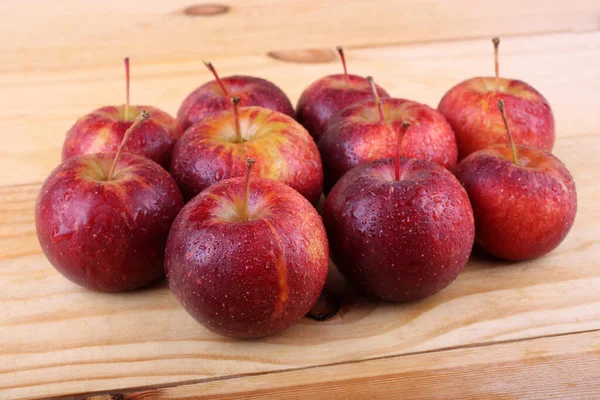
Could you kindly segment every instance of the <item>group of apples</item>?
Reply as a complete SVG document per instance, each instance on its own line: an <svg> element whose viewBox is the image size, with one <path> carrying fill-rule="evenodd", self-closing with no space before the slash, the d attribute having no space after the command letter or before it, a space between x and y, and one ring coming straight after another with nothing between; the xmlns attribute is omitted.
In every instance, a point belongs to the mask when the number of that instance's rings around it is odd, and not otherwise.
<svg viewBox="0 0 600 400"><path fill-rule="evenodd" d="M555 139L553 114L545 98L525 82L498 78L498 41L495 37L496 77L470 79L455 86L442 98L437 110L410 100L392 98L370 78L348 74L342 48L338 48L345 73L320 78L302 93L295 111L284 92L267 80L246 76L219 77L211 63L205 64L216 78L196 89L183 101L176 118L154 107L129 105L129 62L126 58L127 104L101 108L79 119L69 131L63 146L63 161L44 182L36 207L36 230L43 250L54 267L73 282L98 291L125 291L142 287L166 275L170 288L187 311L210 330L232 337L258 337L282 331L306 314L316 302L327 278L330 253L340 272L362 292L385 301L412 301L431 295L452 283L469 259L474 242L494 256L508 260L523 260L541 256L557 247L574 223L577 202L574 181L565 166L550 153ZM322 219L315 208L323 191L327 194Z"/></svg>

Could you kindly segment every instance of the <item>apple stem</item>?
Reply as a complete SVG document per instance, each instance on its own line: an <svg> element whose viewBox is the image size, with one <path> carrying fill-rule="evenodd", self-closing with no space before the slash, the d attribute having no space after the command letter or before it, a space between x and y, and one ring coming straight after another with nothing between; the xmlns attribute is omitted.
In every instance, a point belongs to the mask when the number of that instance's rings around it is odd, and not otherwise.
<svg viewBox="0 0 600 400"><path fill-rule="evenodd" d="M204 64L212 73L220 87L225 97L230 97L230 94L227 89L224 83L223 83L211 62L209 62L203 61Z"/></svg>
<svg viewBox="0 0 600 400"><path fill-rule="evenodd" d="M376 102L376 106L378 110L380 119L381 122L385 122L385 118L384 116L382 103L375 84L372 76L368 76L366 79L368 80Z"/></svg>
<svg viewBox="0 0 600 400"><path fill-rule="evenodd" d="M128 121L129 114L130 96L130 67L129 56L124 59L125 68L126 90L125 116L125 120Z"/></svg>
<svg viewBox="0 0 600 400"><path fill-rule="evenodd" d="M248 221L249 217L249 202L251 174L251 169L255 162L254 158L248 158L246 161L246 169L245 186L245 190L243 202L243 207L241 216L243 221Z"/></svg>
<svg viewBox="0 0 600 400"><path fill-rule="evenodd" d="M116 154L114 158L110 169L107 176L107 181L110 181L112 179L116 169L116 167L120 158L126 143L133 131L144 121L149 119L150 115L146 110L142 110L133 123L126 131L121 142Z"/></svg>
<svg viewBox="0 0 600 400"><path fill-rule="evenodd" d="M348 87L349 85L349 77L348 75L346 62L343 48L341 47L343 46L337 46L336 49L340 57L343 67L346 84Z"/></svg>
<svg viewBox="0 0 600 400"><path fill-rule="evenodd" d="M395 159L395 180L398 181L400 180L400 154L402 141L408 129L411 125L410 121L404 120L402 122L402 128L401 132L397 134L396 148Z"/></svg>
<svg viewBox="0 0 600 400"><path fill-rule="evenodd" d="M236 133L236 143L243 143L243 139L241 131L239 116L239 103L241 100L241 98L236 96L232 96L234 97L231 97L231 101L233 109L234 118Z"/></svg>
<svg viewBox="0 0 600 400"><path fill-rule="evenodd" d="M498 107L500 111L504 124L510 143L512 151L513 161L516 166L518 163L517 151L511 131L508 122L508 118L506 113L504 101L503 99L498 99Z"/></svg>
<svg viewBox="0 0 600 400"><path fill-rule="evenodd" d="M495 80L496 92L499 92L500 88L499 66L499 54L498 56L500 39L498 37L494 37L492 40L494 47L495 72Z"/></svg>

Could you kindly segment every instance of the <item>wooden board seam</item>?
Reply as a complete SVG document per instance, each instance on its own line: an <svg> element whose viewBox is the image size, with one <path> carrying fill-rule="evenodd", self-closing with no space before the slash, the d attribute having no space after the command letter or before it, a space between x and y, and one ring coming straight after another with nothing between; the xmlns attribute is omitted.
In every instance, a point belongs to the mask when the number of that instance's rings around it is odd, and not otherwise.
<svg viewBox="0 0 600 400"><path fill-rule="evenodd" d="M79 394L88 400L102 400L94 397L118 393L125 393L141 391L147 391L170 388L174 387L229 380L246 377L270 375L289 372L304 371L319 368L352 364L356 364L373 361L411 356L460 350L507 344L573 335L600 332L600 329L592 329L558 334L542 335L525 338L474 343L464 345L444 347L430 350L417 351L385 356L360 359L335 363L316 364L311 366L274 370L224 376L211 378L183 381L165 384L131 387L124 390L101 391L95 392L83 393ZM63 400L72 399L71 395L61 396L55 398L58 400Z"/></svg>

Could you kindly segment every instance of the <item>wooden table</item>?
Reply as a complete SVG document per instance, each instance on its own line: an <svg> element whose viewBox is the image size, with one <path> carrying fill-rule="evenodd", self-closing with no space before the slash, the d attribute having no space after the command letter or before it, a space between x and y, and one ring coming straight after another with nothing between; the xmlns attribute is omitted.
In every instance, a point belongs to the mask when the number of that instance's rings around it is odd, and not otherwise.
<svg viewBox="0 0 600 400"><path fill-rule="evenodd" d="M120 0L55 2L3 0L0 8L0 399L32 397L124 393L125 398L186 398L194 395L209 398L416 398L420 399L467 398L503 399L508 398L600 398L600 32L600 3L596 1L417 1L247 0L208 5L186 1L146 0L137 4ZM305 86L322 75L341 71L332 46L345 44L350 72L372 76L394 96L409 98L435 106L446 90L465 77L493 74L491 35L501 35L501 74L522 79L539 89L554 107L558 138L554 153L570 167L578 187L579 209L574 228L559 249L536 261L510 264L475 255L455 283L435 296L411 305L380 304L363 298L345 298L341 313L325 323L305 319L278 336L252 341L235 341L214 335L190 319L163 283L133 293L109 295L89 292L65 280L46 261L36 239L33 211L40 184L59 161L64 134L79 116L99 106L124 102L122 57L132 57L132 102L156 105L174 114L185 95L210 77L200 60L212 60L223 75L238 73L270 78L296 100ZM345 293L345 283L333 272L328 289Z"/></svg>

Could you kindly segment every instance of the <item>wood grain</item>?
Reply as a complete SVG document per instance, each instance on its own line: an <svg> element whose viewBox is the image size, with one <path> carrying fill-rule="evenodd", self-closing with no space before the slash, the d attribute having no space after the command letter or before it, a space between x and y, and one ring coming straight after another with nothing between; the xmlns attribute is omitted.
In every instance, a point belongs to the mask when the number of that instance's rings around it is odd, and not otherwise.
<svg viewBox="0 0 600 400"><path fill-rule="evenodd" d="M0 72L0 86L3 94L0 98L0 147L0 185L41 182L58 163L65 134L78 117L100 106L124 102L124 89L121 53L115 51L110 63L103 63L85 68L65 62L61 68L26 70L15 73ZM593 117L600 108L600 84L595 66L600 65L600 32L589 32L580 34L570 33L530 37L506 37L501 44L501 73L508 77L518 77L533 85L547 97L554 110L559 137L600 133L600 119ZM434 106L448 89L461 80L477 75L491 75L493 71L492 48L489 38L417 45L391 46L347 50L350 71L362 75L371 75L394 96L408 98ZM136 57L132 61L132 101L155 105L174 114L183 98L196 86L211 78L199 58L189 61L167 60L154 64L141 63ZM264 54L213 59L223 75L241 73L266 77L282 87L294 102L307 85L322 75L339 72L341 67L336 59L323 65L281 61ZM4 61L0 51L0 69Z"/></svg>
<svg viewBox="0 0 600 400"><path fill-rule="evenodd" d="M458 400L479 398L488 400L521 399L594 399L600 392L600 331L476 347L402 356L270 374L262 374L123 394L123 400L244 399L365 399L381 399ZM93 396L85 400L102 400L105 396Z"/></svg>
<svg viewBox="0 0 600 400"><path fill-rule="evenodd" d="M407 305L382 304L355 296L334 270L327 287L343 299L343 313L327 322L321 323L305 319L280 335L258 341L235 341L212 334L193 321L177 303L163 283L139 292L124 294L102 294L89 292L70 283L53 270L44 258L36 242L32 213L39 185L24 185L0 188L0 299L4 316L0 329L0 393L9 398L61 395L168 384L374 358L460 346L600 329L600 271L596 265L600 253L599 210L595 203L600 196L599 169L600 135L560 138L555 152L571 169L578 187L579 211L574 228L563 244L550 255L531 262L508 264L477 256L472 259L463 274L447 289L424 301Z"/></svg>
<svg viewBox="0 0 600 400"><path fill-rule="evenodd" d="M597 67L600 63L600 5L597 0L562 2L504 0L406 1L272 0L148 1L56 2L7 0L0 2L0 328L0 399L51 397L137 390L130 398L189 398L201 392L207 398L348 398L448 398L597 398L600 344L600 271L596 265L600 254L600 157L600 97ZM285 89L294 103L303 89L316 78L341 70L332 46L346 45L350 72L373 77L392 94L436 106L444 92L459 81L475 75L491 75L493 66L490 36L501 35L501 75L527 81L547 96L555 112L558 138L555 152L572 171L578 188L579 210L574 228L558 250L539 260L508 265L476 254L456 282L430 299L407 305L382 304L357 296L332 268L327 288L342 299L342 312L325 323L305 319L279 336L255 341L235 341L212 334L193 321L177 303L163 282L136 293L110 294L91 293L65 280L48 264L37 243L33 214L38 187L59 161L64 134L79 116L102 105L124 102L122 57L132 57L132 102L152 104L174 114L182 99L194 88L210 78L200 60L211 59L223 75L244 74L266 77Z"/></svg>
<svg viewBox="0 0 600 400"><path fill-rule="evenodd" d="M69 0L49 4L42 0L25 1L5 0L0 5L0 35L3 39L0 68L2 72L38 71L52 69L61 70L67 65L89 68L112 66L112 58L127 55L145 63L181 62L209 57L239 56L278 50L316 48L330 48L336 45L367 46L395 43L408 43L501 35L593 30L598 29L600 9L596 0L561 2L504 0L501 5L491 0L423 1L407 1L381 0L375 4L368 0L345 2L330 0L278 1L270 0L212 0L208 2L187 0L125 2L116 0L105 0L100 3Z"/></svg>

